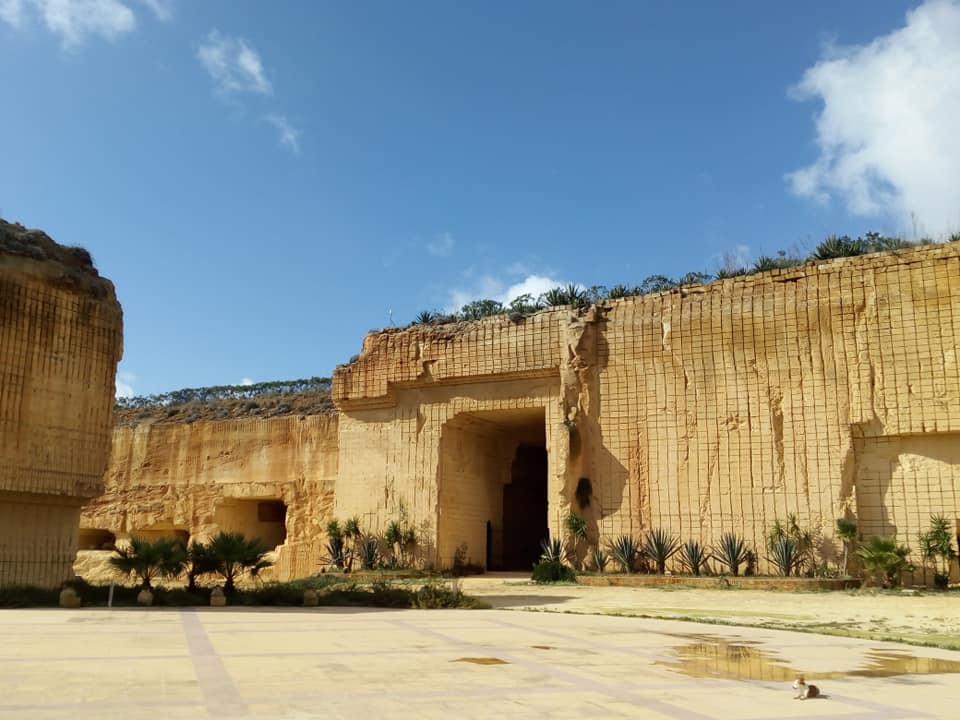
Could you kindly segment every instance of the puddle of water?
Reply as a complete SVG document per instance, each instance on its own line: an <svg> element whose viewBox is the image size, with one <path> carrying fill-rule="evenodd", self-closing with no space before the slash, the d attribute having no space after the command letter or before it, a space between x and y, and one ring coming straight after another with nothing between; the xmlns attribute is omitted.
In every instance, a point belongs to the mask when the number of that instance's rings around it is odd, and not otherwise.
<svg viewBox="0 0 960 720"><path fill-rule="evenodd" d="M481 665L494 665L509 664L508 662L498 658L492 657L464 657L450 661L453 662L463 662Z"/></svg>
<svg viewBox="0 0 960 720"><path fill-rule="evenodd" d="M802 673L808 681L855 677L881 678L905 675L960 673L960 661L914 656L904 652L875 649L868 652L863 667L844 671L811 672L803 668L792 667L774 654L759 647L759 642L738 641L707 635L674 635L694 642L672 648L677 660L661 661L655 663L687 676L728 679L791 682Z"/></svg>
<svg viewBox="0 0 960 720"><path fill-rule="evenodd" d="M541 645L531 645L533 646L529 646L534 649L549 650L555 650L556 648L555 646Z"/></svg>

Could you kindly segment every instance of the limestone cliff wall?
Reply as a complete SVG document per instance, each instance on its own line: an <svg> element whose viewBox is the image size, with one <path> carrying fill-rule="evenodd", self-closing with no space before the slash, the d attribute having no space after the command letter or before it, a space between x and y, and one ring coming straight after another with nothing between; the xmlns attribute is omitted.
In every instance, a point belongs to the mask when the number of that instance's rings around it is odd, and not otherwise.
<svg viewBox="0 0 960 720"><path fill-rule="evenodd" d="M87 550L94 549L112 534L117 540L133 535L149 536L174 534L204 540L221 530L244 532L247 536L259 536L276 549L276 568L266 575L286 579L319 572L323 541L323 528L331 512L338 463L336 415L288 416L269 419L243 419L185 424L148 424L114 430L112 459L106 474L106 493L85 507L81 519Z"/></svg>
<svg viewBox="0 0 960 720"><path fill-rule="evenodd" d="M60 247L42 233L0 221L0 585L29 584L54 587L72 575L71 567L77 548L78 521L81 504L103 492L103 474L110 454L115 371L122 352L122 314L111 283L96 274L85 251Z"/></svg>
<svg viewBox="0 0 960 720"><path fill-rule="evenodd" d="M801 524L820 532L823 559L840 549L832 537L836 517L855 517L864 535L893 535L914 547L932 512L960 519L960 368L960 243L831 261L604 303L584 311L561 308L526 317L496 317L473 323L388 330L369 334L357 359L335 371L332 393L339 415L148 425L116 429L106 495L84 510L83 528L116 534L177 532L197 537L228 528L280 539L278 577L315 573L322 562L325 520L358 516L364 531L383 531L391 520L403 520L417 530L421 563L448 567L463 544L469 560L494 567L528 569L543 535L563 536L566 513L574 509L587 520L587 547L660 526L683 538L712 543L726 530L742 534L760 554L760 572L767 571L763 538L773 523L795 513ZM92 546L107 536L89 534Z"/></svg>
<svg viewBox="0 0 960 720"><path fill-rule="evenodd" d="M858 518L864 535L891 534L914 546L932 511L960 519L960 374L957 357L960 334L960 243L830 261L607 303L587 311L555 310L524 319L494 318L464 326L418 327L370 334L357 360L336 370L332 395L340 410L341 468L336 500L337 514L366 513L368 525L379 525L402 507L413 514L439 564L449 564L454 547L470 538L474 560L502 544L495 538L480 549L478 527L458 528L443 518L463 516L462 500L490 497L490 476L500 475L521 435L541 431L548 456L548 506L530 511L547 513L551 534L563 535L562 520L571 506L588 519L591 543L655 527L710 543L727 529L743 534L762 552L764 536L773 522L795 512L802 523L822 532L824 557L831 556L834 519L846 515ZM456 458L466 453L490 455L492 427L506 453L499 466ZM471 445L457 417L465 416L487 423ZM492 528L503 520L486 508ZM542 411L541 420L530 420L530 410ZM441 442L448 427L453 442Z"/></svg>

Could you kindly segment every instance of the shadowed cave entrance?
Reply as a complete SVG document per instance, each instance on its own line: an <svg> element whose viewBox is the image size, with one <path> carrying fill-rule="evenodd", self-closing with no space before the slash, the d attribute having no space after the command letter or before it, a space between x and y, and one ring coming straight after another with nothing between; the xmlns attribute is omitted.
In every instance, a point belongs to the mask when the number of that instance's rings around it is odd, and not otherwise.
<svg viewBox="0 0 960 720"><path fill-rule="evenodd" d="M462 413L446 423L441 434L438 534L438 560L441 567L451 567L458 548L465 548L464 559L492 570L530 570L540 554L540 542L548 533L547 496L548 456L546 448L545 414L543 408L518 409Z"/></svg>

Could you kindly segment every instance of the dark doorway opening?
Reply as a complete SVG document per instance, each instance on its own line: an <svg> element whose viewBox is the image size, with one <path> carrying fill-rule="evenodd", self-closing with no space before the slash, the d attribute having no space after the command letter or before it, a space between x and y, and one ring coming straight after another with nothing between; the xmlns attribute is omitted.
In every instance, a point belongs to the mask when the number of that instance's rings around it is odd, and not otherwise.
<svg viewBox="0 0 960 720"><path fill-rule="evenodd" d="M541 543L548 535L547 512L548 503L547 482L548 461L546 447L521 443L517 448L511 468L511 482L504 487L503 498L503 570L531 570L541 555Z"/></svg>

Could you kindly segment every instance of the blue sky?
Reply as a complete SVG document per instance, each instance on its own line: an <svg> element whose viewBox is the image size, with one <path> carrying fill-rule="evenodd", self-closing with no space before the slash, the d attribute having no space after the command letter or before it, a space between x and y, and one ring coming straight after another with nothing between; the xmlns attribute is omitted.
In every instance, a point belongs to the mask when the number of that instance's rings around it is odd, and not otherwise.
<svg viewBox="0 0 960 720"><path fill-rule="evenodd" d="M0 215L90 249L102 273L114 281L125 313L124 391L148 393L189 386L324 375L356 353L367 330L412 319L416 312L563 282L594 284L637 283L648 275L717 269L725 253L750 258L791 246L807 249L830 233L942 234L960 229L960 6L956 0L808 2L339 2L211 0L0 0L0 83L6 103L0 119Z"/></svg>

